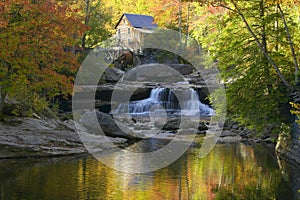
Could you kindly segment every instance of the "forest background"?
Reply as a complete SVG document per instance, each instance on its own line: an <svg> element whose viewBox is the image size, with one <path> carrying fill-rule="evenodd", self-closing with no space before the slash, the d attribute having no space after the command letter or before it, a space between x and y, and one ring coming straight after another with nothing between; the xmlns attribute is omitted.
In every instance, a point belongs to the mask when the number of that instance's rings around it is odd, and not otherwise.
<svg viewBox="0 0 300 200"><path fill-rule="evenodd" d="M216 110L227 108L228 118L257 131L272 123L278 127L273 130L282 131L291 128L299 113L300 89L299 77L300 29L300 13L298 1L288 0L212 0L200 1L160 0L76 0L72 1L50 0L1 0L0 5L0 91L1 95L0 104L0 119L5 116L5 101L17 101L17 106L11 114L15 116L31 116L35 113L44 113L47 109L55 110L57 106L56 96L70 98L72 92L74 79L85 54L75 54L76 49L83 51L95 47L115 33L115 26L123 13L147 14L153 16L159 27L177 30L183 38L192 37L198 41L201 47L210 57L217 64L226 87L227 102L223 105L216 105Z"/></svg>

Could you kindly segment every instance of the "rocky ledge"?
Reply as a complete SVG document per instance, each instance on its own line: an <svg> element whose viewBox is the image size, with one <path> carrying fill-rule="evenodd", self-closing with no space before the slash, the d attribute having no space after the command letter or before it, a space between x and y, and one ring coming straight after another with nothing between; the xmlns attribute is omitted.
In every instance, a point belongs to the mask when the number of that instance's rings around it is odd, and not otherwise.
<svg viewBox="0 0 300 200"><path fill-rule="evenodd" d="M78 154L88 152L82 142L90 142L95 141L95 137L97 137L97 145L94 149L99 151L113 147L107 144L107 139L103 137L99 136L79 137L78 133L75 130L75 126L72 120L62 122L58 120L50 119L24 118L14 118L12 119L6 119L5 122L0 122L0 158L32 157L51 156L57 156ZM110 138L110 140L113 144L124 145L128 140L121 138Z"/></svg>
<svg viewBox="0 0 300 200"><path fill-rule="evenodd" d="M120 127L120 123L117 125L110 115L96 111L88 111L82 115L77 126L77 130L79 127L79 135L76 130L74 122L70 120L64 122L52 119L30 118L18 118L6 119L5 122L0 122L0 158L29 157L52 156L70 155L74 154L87 153L87 148L91 151L100 151L113 148L126 146L131 143L138 141L148 136L147 131L152 133L152 128L147 126L148 120L141 121L141 124L132 122L132 119L127 123L125 118L117 119L124 124L128 124L128 126ZM156 121L154 125L159 128L160 132L151 137L159 139L173 139L176 134L185 135L196 134L205 134L208 125L204 122L198 122L198 129L192 121L184 123L187 126L179 128L180 121L176 118L171 118L163 124L159 124L161 120ZM267 134L257 137L250 131L243 127L238 126L236 123L227 123L222 133L219 138L218 143L238 143L244 141L265 142L273 145L273 139ZM96 128L100 126L105 135Z"/></svg>
<svg viewBox="0 0 300 200"><path fill-rule="evenodd" d="M226 122L223 128L223 130L218 140L218 143L237 143L245 141L248 142L260 143L264 143L270 146L275 147L275 143L277 139L277 135L272 134L272 130L274 126L270 125L265 128L265 130L259 133L256 132L248 129L244 126L240 126L238 123L229 121L230 122Z"/></svg>

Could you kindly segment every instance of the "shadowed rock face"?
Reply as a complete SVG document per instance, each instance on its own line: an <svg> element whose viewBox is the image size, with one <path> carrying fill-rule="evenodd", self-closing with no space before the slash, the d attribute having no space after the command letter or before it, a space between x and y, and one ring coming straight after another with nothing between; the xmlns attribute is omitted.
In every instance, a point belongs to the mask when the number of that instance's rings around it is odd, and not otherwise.
<svg viewBox="0 0 300 200"><path fill-rule="evenodd" d="M171 67L179 72L180 74L185 75L191 74L194 70L193 66L189 64L167 64Z"/></svg>
<svg viewBox="0 0 300 200"><path fill-rule="evenodd" d="M119 69L115 68L107 67L105 70L105 71L102 77L101 76L102 81L109 82L107 83L112 83L116 82L123 76L125 72Z"/></svg>
<svg viewBox="0 0 300 200"><path fill-rule="evenodd" d="M115 121L110 115L95 110L93 111L89 111L83 114L80 120L80 124L81 123L89 130L87 131L98 135L104 134L107 136L124 138L132 140L137 140L143 137L145 135L141 134L137 134L133 131L128 128L121 123L117 125Z"/></svg>

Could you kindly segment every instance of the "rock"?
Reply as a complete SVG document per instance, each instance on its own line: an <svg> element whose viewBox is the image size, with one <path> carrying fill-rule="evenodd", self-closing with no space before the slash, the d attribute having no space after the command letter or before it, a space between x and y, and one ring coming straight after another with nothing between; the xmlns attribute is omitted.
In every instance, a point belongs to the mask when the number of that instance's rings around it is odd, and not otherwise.
<svg viewBox="0 0 300 200"><path fill-rule="evenodd" d="M179 129L180 123L181 122L180 118L168 118L166 124L163 126L163 130L175 130ZM159 125L154 125L157 126Z"/></svg>
<svg viewBox="0 0 300 200"><path fill-rule="evenodd" d="M198 130L193 128L188 128L190 129L179 129L177 132L177 134L186 135L197 134L198 132Z"/></svg>
<svg viewBox="0 0 300 200"><path fill-rule="evenodd" d="M232 124L232 129L236 129L235 130L239 129L239 128L238 124L234 124L233 126Z"/></svg>
<svg viewBox="0 0 300 200"><path fill-rule="evenodd" d="M205 122L198 121L198 119L194 120L192 120L189 118L182 117L182 119L179 117L169 117L166 122L165 124L161 124L165 122L166 121L162 120L155 121L154 125L157 127L164 127L161 129L166 130L174 131L180 128L183 129L194 129L198 132L208 130L208 128Z"/></svg>
<svg viewBox="0 0 300 200"><path fill-rule="evenodd" d="M194 67L192 65L188 64L169 64L169 66L181 73L183 75L191 74L194 70Z"/></svg>
<svg viewBox="0 0 300 200"><path fill-rule="evenodd" d="M237 143L241 142L242 139L241 136L237 135L235 136L219 137L218 141L216 142L220 144L225 143Z"/></svg>
<svg viewBox="0 0 300 200"><path fill-rule="evenodd" d="M233 131L229 130L223 130L217 142L218 143L237 143L241 142L242 138L242 137Z"/></svg>
<svg viewBox="0 0 300 200"><path fill-rule="evenodd" d="M66 155L70 155L82 153L86 153L87 151L76 132L65 129L64 131L61 127L57 125L58 120L54 120L48 119L47 120L28 118L16 118L19 122L14 124L0 123L0 158L27 157L50 156Z"/></svg>
<svg viewBox="0 0 300 200"><path fill-rule="evenodd" d="M132 69L125 74L123 80L129 81L142 82L154 82L173 83L183 81L184 81L183 77L181 77L179 72L177 72L170 67L162 64L155 63L153 64L149 64L141 65L137 67Z"/></svg>
<svg viewBox="0 0 300 200"><path fill-rule="evenodd" d="M28 130L26 129L35 130L48 130L59 129L62 123L59 120L47 118L48 119L38 119L26 117L22 118L18 118L21 122L18 127L21 129Z"/></svg>
<svg viewBox="0 0 300 200"><path fill-rule="evenodd" d="M109 112L111 106L118 106L119 104L119 99L112 99L112 95L114 91L117 95L124 96L130 94L131 94L130 100L134 101L148 98L152 88L141 85L119 84L118 85L106 83L107 84L102 84L92 89L85 87L83 92L82 93L82 100L84 100L84 97L87 96L95 95L95 102L96 109L101 110L99 111ZM83 102L83 106L84 104L86 102ZM96 90L96 94L95 94L95 90ZM106 110L104 109L107 108Z"/></svg>
<svg viewBox="0 0 300 200"><path fill-rule="evenodd" d="M107 82L118 82L124 74L125 72L117 68L107 67L102 78L103 79Z"/></svg>
<svg viewBox="0 0 300 200"><path fill-rule="evenodd" d="M223 130L220 136L221 137L233 137L238 135L234 132L229 130L225 130L224 132Z"/></svg>
<svg viewBox="0 0 300 200"><path fill-rule="evenodd" d="M204 123L206 122L201 122L200 120L199 124L198 129L200 132L203 131L208 130L208 128L206 124Z"/></svg>
<svg viewBox="0 0 300 200"><path fill-rule="evenodd" d="M81 116L80 123L84 125L89 131L91 131L97 135L101 135L102 133L100 132L104 131L102 132L107 136L116 137L127 138L125 139L136 140L140 139L145 136L142 134L138 134L133 131L129 129L121 123L119 121L118 125L117 125L115 120L109 115L108 114L97 111L93 110L95 111L89 111L85 113Z"/></svg>
<svg viewBox="0 0 300 200"><path fill-rule="evenodd" d="M133 101L145 99L149 97L151 90L150 88L145 87L141 87L136 89L135 89L132 95L131 96L131 100Z"/></svg>
<svg viewBox="0 0 300 200"><path fill-rule="evenodd" d="M274 143L273 139L269 137L265 139L264 142L267 143Z"/></svg>
<svg viewBox="0 0 300 200"><path fill-rule="evenodd" d="M134 130L150 130L151 129L151 125L146 123L144 124L134 124Z"/></svg>
<svg viewBox="0 0 300 200"><path fill-rule="evenodd" d="M101 136L89 134L85 127L76 126L80 132L80 137L75 130L75 126L73 120L62 122L58 120L50 119L19 118L18 118L14 118L2 123L0 121L0 158L34 157L49 156L74 155L74 154L87 153L86 144L94 151L100 151L107 149L115 148L116 145L121 146L126 144L126 139Z"/></svg>
<svg viewBox="0 0 300 200"><path fill-rule="evenodd" d="M244 129L244 130L239 133L240 136L244 138L249 138L251 134L251 131L247 130Z"/></svg>
<svg viewBox="0 0 300 200"><path fill-rule="evenodd" d="M75 122L74 121L69 119L69 120L62 121L64 122L62 124L68 129L72 131L76 131Z"/></svg>

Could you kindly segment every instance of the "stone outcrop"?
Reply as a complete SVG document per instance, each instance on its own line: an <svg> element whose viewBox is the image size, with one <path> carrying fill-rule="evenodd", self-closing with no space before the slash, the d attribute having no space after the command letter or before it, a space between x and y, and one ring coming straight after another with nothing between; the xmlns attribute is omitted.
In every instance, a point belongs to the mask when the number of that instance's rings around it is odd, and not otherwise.
<svg viewBox="0 0 300 200"><path fill-rule="evenodd" d="M229 130L223 130L221 134L218 139L218 143L238 143L242 141L242 138L239 134Z"/></svg>
<svg viewBox="0 0 300 200"><path fill-rule="evenodd" d="M220 143L226 143L231 141L232 139L232 142L244 141L248 141L258 143L264 143L269 145L273 147L275 146L275 142L277 138L277 136L273 134L272 133L272 129L275 127L272 125L268 125L265 129L264 131L258 133L254 131L250 130L244 126L240 126L237 122L227 121L224 126L223 129L222 133L220 136ZM223 139L226 138L225 140Z"/></svg>
<svg viewBox="0 0 300 200"><path fill-rule="evenodd" d="M11 119L7 119L5 122L0 122L0 158L32 157L49 156L57 156L87 153L86 149L82 142L96 141L94 136L90 135L80 138L75 129L74 122L71 120L63 122L58 120L50 119L22 118L15 118ZM103 137L97 137L97 146L95 147L95 151L101 151L110 148L112 147L107 145L107 139ZM115 138L110 138L111 142L117 145L124 145L127 139Z"/></svg>
<svg viewBox="0 0 300 200"><path fill-rule="evenodd" d="M296 163L300 164L300 131L298 126L300 126L295 122L294 122L292 130L292 134L283 132L279 135L276 147L276 151L278 152L281 157L289 159Z"/></svg>
<svg viewBox="0 0 300 200"><path fill-rule="evenodd" d="M117 123L110 115L95 110L93 111L88 111L82 115L82 116L79 122L87 128L90 133L90 131L92 132L96 135L101 135L105 134L106 136L124 138L134 140L138 140L144 137L142 133L138 134L131 130L122 123L115 124Z"/></svg>
<svg viewBox="0 0 300 200"><path fill-rule="evenodd" d="M162 64L156 63L152 63L154 64L149 64L141 65L128 71L124 76L124 80L128 81L139 82L151 82L151 81L155 82L170 83L174 83L178 82L183 81L183 76L181 77L179 72L175 70L168 66Z"/></svg>
<svg viewBox="0 0 300 200"><path fill-rule="evenodd" d="M105 71L102 77L101 76L101 80L106 82L111 83L117 82L121 79L125 72L117 68L109 67L108 66L105 70Z"/></svg>
<svg viewBox="0 0 300 200"><path fill-rule="evenodd" d="M193 66L189 64L167 64L171 67L180 73L180 74L185 75L191 74L194 70Z"/></svg>

